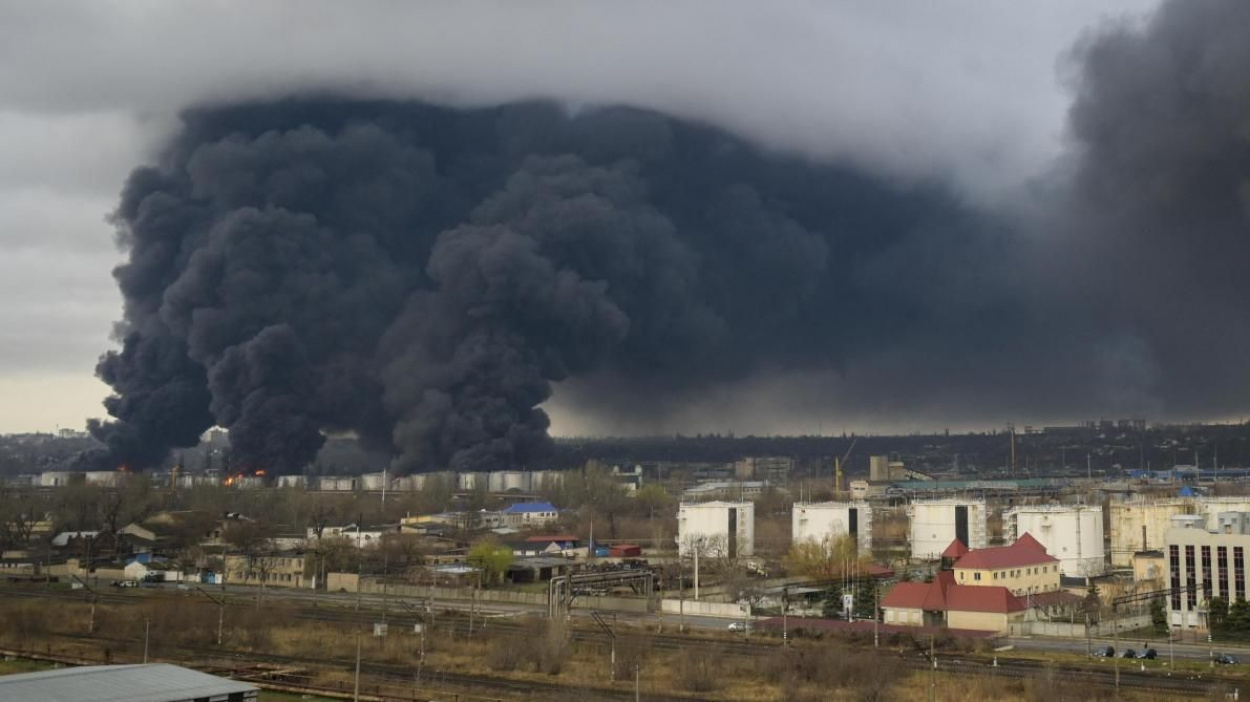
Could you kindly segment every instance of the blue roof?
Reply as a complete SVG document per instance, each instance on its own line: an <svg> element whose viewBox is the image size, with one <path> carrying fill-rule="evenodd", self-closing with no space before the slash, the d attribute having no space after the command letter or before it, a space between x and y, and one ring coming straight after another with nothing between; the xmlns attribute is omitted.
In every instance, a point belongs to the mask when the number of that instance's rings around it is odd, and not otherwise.
<svg viewBox="0 0 1250 702"><path fill-rule="evenodd" d="M520 513L543 512L555 512L556 508L551 503L543 502L531 502L529 503L517 503L509 506L502 511L506 513Z"/></svg>
<svg viewBox="0 0 1250 702"><path fill-rule="evenodd" d="M1184 485L1179 492L1179 496L1184 497L1193 497L1196 493L1189 487Z"/></svg>

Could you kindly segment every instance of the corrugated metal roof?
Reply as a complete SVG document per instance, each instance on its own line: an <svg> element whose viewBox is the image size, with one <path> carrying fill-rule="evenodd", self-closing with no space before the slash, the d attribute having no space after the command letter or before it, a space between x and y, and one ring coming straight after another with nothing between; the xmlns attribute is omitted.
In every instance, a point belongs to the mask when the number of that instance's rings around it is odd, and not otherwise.
<svg viewBox="0 0 1250 702"><path fill-rule="evenodd" d="M86 699L95 702L173 702L257 691L256 686L210 675L171 664L138 664L132 665L84 666L31 673L0 676L0 699L33 702L79 702Z"/></svg>

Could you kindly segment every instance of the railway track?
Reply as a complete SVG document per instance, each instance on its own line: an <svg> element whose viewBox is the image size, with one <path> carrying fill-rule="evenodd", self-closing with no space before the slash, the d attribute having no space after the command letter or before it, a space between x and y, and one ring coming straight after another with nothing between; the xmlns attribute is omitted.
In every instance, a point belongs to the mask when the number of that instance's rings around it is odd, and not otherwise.
<svg viewBox="0 0 1250 702"><path fill-rule="evenodd" d="M1035 660L1003 657L992 662L982 659L967 659L956 654L938 656L938 671L949 674L997 675L1014 678L1029 678L1052 674L1102 687L1117 687L1115 669L1053 664ZM709 648L722 656L756 659L774 655L784 650L780 642L714 639L696 636L668 634L647 634L651 649L673 653L695 647ZM1245 685L1244 680L1214 676L1169 676L1153 672L1145 673L1128 668L1120 671L1118 686L1122 688L1171 694L1206 695L1215 687ZM361 623L374 620L380 612L372 607L358 611L336 608L314 608L305 606L294 609L294 616L306 620L345 623ZM230 654L214 649L199 649L196 654L275 663L317 665L316 659L276 655ZM452 684L483 686L505 691L518 684L514 680L439 673L440 678ZM484 625L476 624L471 630L476 635L524 636L528 633L525 624L495 619ZM47 591L0 588L0 596L85 600L90 597L79 591ZM409 666L367 663L362 666L381 675L411 681L415 670ZM603 631L573 628L570 633L573 641L607 648L611 643ZM918 671L930 670L932 662L918 651L910 651L899 658L905 667ZM131 605L143 602L146 598L120 594L100 594L99 602ZM470 623L457 617L449 623L454 635L470 636ZM388 621L397 626L409 626L421 620L409 615L390 615ZM250 595L238 598L239 607L254 601ZM558 684L548 684L547 691L567 688ZM672 697L677 700L690 698Z"/></svg>

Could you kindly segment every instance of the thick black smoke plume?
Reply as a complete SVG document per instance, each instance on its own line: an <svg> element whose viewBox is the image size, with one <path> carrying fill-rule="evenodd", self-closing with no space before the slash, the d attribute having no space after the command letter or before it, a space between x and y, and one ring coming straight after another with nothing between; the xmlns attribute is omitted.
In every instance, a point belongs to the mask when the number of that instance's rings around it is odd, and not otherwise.
<svg viewBox="0 0 1250 702"><path fill-rule="evenodd" d="M855 344L838 329L847 312L862 320L907 313L911 300L866 299L856 265L927 231L952 227L974 242L980 225L937 189L902 189L853 171L766 152L713 128L619 107L570 115L554 104L531 103L460 111L415 103L290 100L192 111L159 165L133 173L116 216L131 256L116 274L126 298L125 348L102 359L99 372L118 391L108 408L117 421L92 427L110 450L106 460L147 465L215 423L228 427L240 466L297 471L322 445L322 431L354 431L372 445L393 447L405 469L495 468L529 464L548 449L548 418L538 406L552 395L552 383L597 371L670 380L674 391L747 374L764 366L825 367L841 362ZM871 343L872 324L856 326L857 343Z"/></svg>
<svg viewBox="0 0 1250 702"><path fill-rule="evenodd" d="M1144 28L1115 27L1091 38L1078 54L1070 163L1045 194L999 218L971 211L939 186L889 183L856 170L774 153L708 126L635 109L607 108L573 113L542 101L462 111L412 102L299 99L192 110L159 164L132 174L116 216L130 260L115 272L126 300L122 350L102 358L99 373L117 392L105 405L116 420L91 427L108 448L92 460L148 466L215 423L228 427L242 466L294 472L314 456L326 431L353 431L370 446L392 450L403 469L487 469L534 464L550 446L543 404L566 379L581 406L645 415L719 383L763 376L810 377L846 370L841 389L886 415L897 410L1046 417L1083 412L1176 415L1243 411L1250 388L1246 371L1250 178L1250 4L1231 0L1172 1Z"/></svg>

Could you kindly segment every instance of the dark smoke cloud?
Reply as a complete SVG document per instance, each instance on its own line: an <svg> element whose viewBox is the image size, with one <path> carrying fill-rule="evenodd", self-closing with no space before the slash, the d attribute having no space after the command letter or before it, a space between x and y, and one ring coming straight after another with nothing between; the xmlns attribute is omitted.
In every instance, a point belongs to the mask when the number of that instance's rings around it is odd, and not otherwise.
<svg viewBox="0 0 1250 702"><path fill-rule="evenodd" d="M302 100L194 110L159 164L133 173L116 216L131 258L116 274L126 298L125 348L102 359L101 374L119 394L109 409L117 421L93 429L111 448L110 460L147 464L215 423L230 428L237 466L296 471L316 454L324 431L354 431L371 445L392 448L404 469L493 468L532 464L549 449L548 418L539 406L551 397L553 383L604 372L666 384L674 397L772 365L820 369L841 363L891 328L871 322L878 313L897 319L915 300L865 296L873 287L856 278L884 254L937 227L956 227L970 246L979 246L981 222L938 188L900 188L856 171L769 153L715 128L622 107L571 114L550 103L528 103L478 110L453 110L418 103ZM184 388L187 396L131 403L162 388Z"/></svg>
<svg viewBox="0 0 1250 702"><path fill-rule="evenodd" d="M754 388L767 397L761 406L862 412L874 419L923 415L940 421L1011 417L1069 418L1076 413L1167 416L1244 410L1250 377L1242 368L1250 333L1246 319L1250 133L1250 9L1235 1L1171 2L1145 28L1113 27L1091 37L1076 56L1071 159L1039 196L996 214L970 209L941 185L892 182L855 169L768 151L711 126L621 106L571 112L544 101L458 111L415 102L299 99L192 110L159 164L133 173L116 216L131 258L116 274L126 300L122 350L101 360L100 374L118 393L107 405L116 421L92 428L109 448L98 460L150 465L215 422L229 428L240 465L293 472L312 459L327 431L353 431L369 446L393 452L403 470L478 469L533 465L549 450L547 403L554 395L574 411L633 424L685 417L724 387Z"/></svg>
<svg viewBox="0 0 1250 702"><path fill-rule="evenodd" d="M1250 41L1250 4L1233 0L1169 1L1145 26L1116 26L1093 37L1077 50L1080 72L1069 125L1080 156L1067 214L1073 280L1093 302L1111 307L1125 332L1119 373L1149 379L1150 392L1169 414L1188 417L1233 416L1246 411L1250 380L1244 359L1250 347L1250 276L1245 275L1250 258Z"/></svg>

